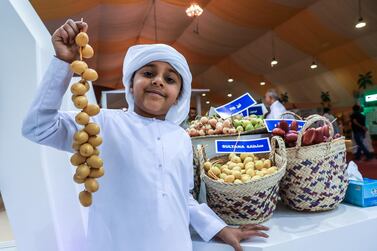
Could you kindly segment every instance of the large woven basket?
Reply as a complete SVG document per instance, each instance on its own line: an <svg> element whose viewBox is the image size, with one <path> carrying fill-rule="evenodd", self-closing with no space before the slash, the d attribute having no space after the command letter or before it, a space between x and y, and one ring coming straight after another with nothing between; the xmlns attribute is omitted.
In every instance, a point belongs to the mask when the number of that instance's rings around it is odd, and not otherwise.
<svg viewBox="0 0 377 251"><path fill-rule="evenodd" d="M287 155L287 168L286 173L280 184L280 194L283 202L291 208L298 211L324 211L334 209L344 198L348 183L348 179L346 176L346 150L344 137L332 140L332 141L309 146L301 146L303 132L308 128L318 123L324 123L329 125L331 138L334 133L333 127L330 121L324 117L317 115L315 116L310 116L303 128L299 133L296 147L286 149Z"/></svg>
<svg viewBox="0 0 377 251"><path fill-rule="evenodd" d="M272 137L271 142L272 150L270 154L256 154L260 158L265 157L270 159L278 169L277 173L246 183L240 184L226 183L209 178L203 171L203 161L201 164L201 176L206 186L207 203L212 210L228 224L235 225L256 223L260 223L269 219L272 215L278 200L279 182L284 175L287 162L284 143L282 139L278 137ZM228 161L228 155L221 155L210 160L219 163L224 163ZM279 150L279 155L277 152L276 144L278 144Z"/></svg>

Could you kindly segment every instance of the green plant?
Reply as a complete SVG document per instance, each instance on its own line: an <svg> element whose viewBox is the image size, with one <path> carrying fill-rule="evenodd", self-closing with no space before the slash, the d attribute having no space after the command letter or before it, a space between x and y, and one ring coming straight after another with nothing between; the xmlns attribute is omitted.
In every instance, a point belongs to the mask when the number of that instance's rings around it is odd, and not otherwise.
<svg viewBox="0 0 377 251"><path fill-rule="evenodd" d="M359 90L360 89L366 89L368 85L373 85L372 72L370 71L364 74L359 74L359 77L357 82Z"/></svg>

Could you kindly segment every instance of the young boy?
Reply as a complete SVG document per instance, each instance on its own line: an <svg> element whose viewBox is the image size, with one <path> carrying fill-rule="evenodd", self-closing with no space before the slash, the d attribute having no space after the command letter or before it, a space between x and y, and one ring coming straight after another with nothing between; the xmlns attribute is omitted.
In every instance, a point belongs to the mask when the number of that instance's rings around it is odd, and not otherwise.
<svg viewBox="0 0 377 251"><path fill-rule="evenodd" d="M124 60L123 79L126 90L126 98L129 105L128 111L102 109L99 115L93 117L93 121L100 125L103 142L100 148L100 156L104 159L106 174L99 179L100 189L94 195L94 202L89 211L88 240L88 251L110 251L187 251L192 250L189 228L190 223L206 242L216 236L233 246L237 251L242 250L239 241L254 236L268 237L263 231L268 228L257 225L246 225L239 228L229 228L206 204L199 204L191 197L190 190L193 185L192 150L190 138L179 125L185 118L189 109L192 77L187 63L184 57L170 46L159 44L154 45L139 45L130 47ZM59 111L63 95L68 87L72 74L69 68L69 63L78 58L78 49L73 40L80 30L87 31L87 23L69 20L54 32L52 40L56 54L42 82L37 95L23 124L23 135L35 142L67 151L72 151L71 147L73 134L80 129L75 122L75 112L67 112Z"/></svg>

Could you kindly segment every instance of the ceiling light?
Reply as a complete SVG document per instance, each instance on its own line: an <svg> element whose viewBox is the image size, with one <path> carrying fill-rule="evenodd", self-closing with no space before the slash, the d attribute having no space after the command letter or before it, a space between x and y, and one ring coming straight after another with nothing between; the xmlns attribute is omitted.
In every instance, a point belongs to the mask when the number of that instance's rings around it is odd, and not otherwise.
<svg viewBox="0 0 377 251"><path fill-rule="evenodd" d="M229 97L232 97L232 94L230 93L226 95Z"/></svg>
<svg viewBox="0 0 377 251"><path fill-rule="evenodd" d="M361 13L361 0L358 0L358 11L359 17L358 21L355 26L358 29L360 29L366 26L366 22L363 19Z"/></svg>
<svg viewBox="0 0 377 251"><path fill-rule="evenodd" d="M273 67L278 64L278 62L275 56L276 56L275 43L274 38L274 34L272 31L271 36L272 54L271 67Z"/></svg>
<svg viewBox="0 0 377 251"><path fill-rule="evenodd" d="M278 62L275 57L273 57L271 63L271 67L273 67L278 64Z"/></svg>
<svg viewBox="0 0 377 251"><path fill-rule="evenodd" d="M358 20L357 24L354 26L358 29L360 29L366 26L366 22L364 21L362 17L361 16Z"/></svg>
<svg viewBox="0 0 377 251"><path fill-rule="evenodd" d="M262 86L266 84L263 80L262 82L260 82L261 87Z"/></svg>
<svg viewBox="0 0 377 251"><path fill-rule="evenodd" d="M234 82L234 79L232 78L228 78L227 82L228 81L230 83Z"/></svg>
<svg viewBox="0 0 377 251"><path fill-rule="evenodd" d="M194 3L190 5L191 6L187 8L186 11L187 16L192 17L196 17L200 16L203 12L203 10L198 4Z"/></svg>
<svg viewBox="0 0 377 251"><path fill-rule="evenodd" d="M315 69L319 66L314 62L316 61L313 61L310 67L311 69Z"/></svg>
<svg viewBox="0 0 377 251"><path fill-rule="evenodd" d="M202 93L202 96L205 97L206 95L206 93Z"/></svg>
<svg viewBox="0 0 377 251"><path fill-rule="evenodd" d="M210 101L206 101L206 104L210 104Z"/></svg>

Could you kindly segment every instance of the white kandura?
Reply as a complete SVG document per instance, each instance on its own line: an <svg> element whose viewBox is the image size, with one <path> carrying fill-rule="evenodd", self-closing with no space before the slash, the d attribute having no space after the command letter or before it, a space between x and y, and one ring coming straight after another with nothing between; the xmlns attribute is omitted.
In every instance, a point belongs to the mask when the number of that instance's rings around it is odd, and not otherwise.
<svg viewBox="0 0 377 251"><path fill-rule="evenodd" d="M105 168L105 175L98 180L100 187L99 191L93 194L93 204L89 209L89 220L87 242L89 251L102 251L106 250L119 251L148 251L152 250L167 251L192 251L192 243L189 230L190 223L203 239L207 241L227 225L205 204L199 204L194 200L189 192L193 185L192 147L190 139L184 130L172 121L147 118L142 117L130 111L102 109L99 115L91 119L100 125L103 144L99 147ZM35 142L66 151L73 151L71 147L73 135L79 128L74 119L76 112L69 112L59 111L63 96L67 89L72 76L67 63L54 58L43 79L36 96L24 121L22 131L24 136Z"/></svg>

